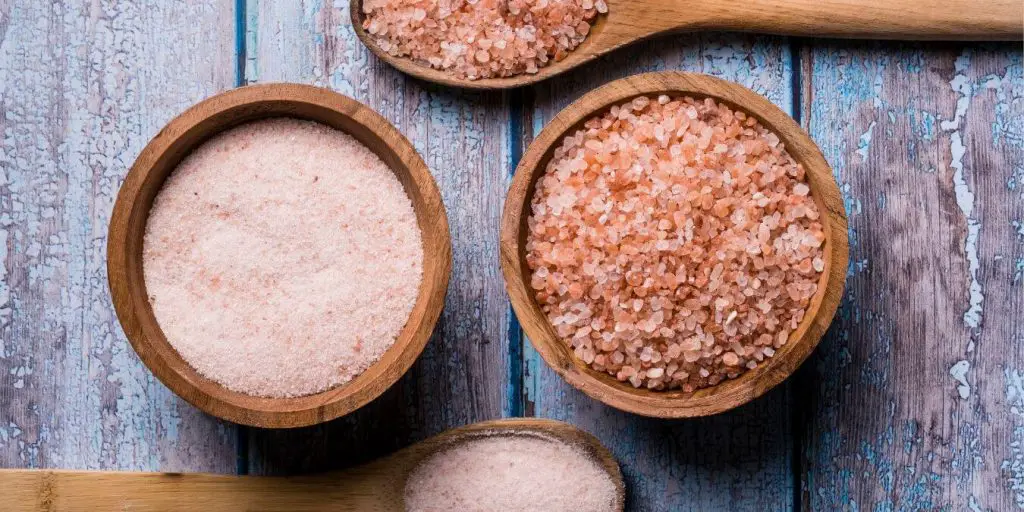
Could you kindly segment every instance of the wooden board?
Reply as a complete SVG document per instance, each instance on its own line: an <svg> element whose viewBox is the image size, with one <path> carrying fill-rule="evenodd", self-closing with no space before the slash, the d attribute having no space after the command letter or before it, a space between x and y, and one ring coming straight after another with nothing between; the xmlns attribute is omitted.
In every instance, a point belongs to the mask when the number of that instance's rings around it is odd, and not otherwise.
<svg viewBox="0 0 1024 512"><path fill-rule="evenodd" d="M348 27L347 2L248 0L237 14L234 0L107 2L0 2L0 253L0 466L233 471L237 448L245 472L292 473L352 465L447 428L483 419L522 413L568 420L596 434L624 464L631 510L1011 510L1024 507L1024 312L1024 76L1020 46L801 41L795 70L790 45L783 39L717 35L666 37L626 49L533 89L487 94L448 90L403 76L369 56ZM614 412L564 385L522 341L508 311L497 258L498 223L508 177L522 148L561 107L601 82L635 72L664 68L706 72L748 84L783 107L794 106L836 170L851 221L851 263L848 291L839 319L811 361L786 386L730 414L694 421L665 422ZM366 103L392 120L423 154L441 188L451 222L455 260L451 289L438 332L409 376L365 410L323 427L290 431L240 430L249 439L236 446L236 427L214 421L178 400L154 380L128 348L110 308L103 262L107 221L119 181L144 144L169 118L200 98L232 86L237 66L253 81L289 80L330 86ZM235 61L236 28L244 51Z"/></svg>
<svg viewBox="0 0 1024 512"><path fill-rule="evenodd" d="M119 183L142 147L173 115L203 97L232 86L234 75L232 0L100 2L69 0L61 2L0 2L0 235L0 466L234 471L235 464L235 427L211 419L175 397L154 379L128 347L112 310L105 272L105 250L108 219Z"/></svg>
<svg viewBox="0 0 1024 512"><path fill-rule="evenodd" d="M1024 80L1020 45L931 45L818 42L803 54L805 121L833 166L845 197L850 222L851 262L847 295L838 318L798 386L808 392L801 404L807 421L802 450L802 500L805 510L1009 510L1024 507L1024 258Z"/></svg>
<svg viewBox="0 0 1024 512"><path fill-rule="evenodd" d="M668 421L643 418L611 409L566 385L526 343L524 360L525 413L572 422L596 435L620 460L627 483L628 510L787 510L792 504L794 484L791 463L792 453L788 390L785 384L752 403L722 415L694 420ZM524 124L527 138L539 132L545 123L562 108L592 88L618 77L643 71L669 69L704 72L739 82L766 96L788 112L792 108L790 48L783 39L717 35L698 36L680 36L642 44L536 86L532 108L524 109L531 118Z"/></svg>
<svg viewBox="0 0 1024 512"><path fill-rule="evenodd" d="M299 2L279 0L250 0L247 5L247 80L261 82L289 80L327 86L367 104L393 122L424 157L440 187L449 218L453 249L453 266L446 307L432 340L411 372L382 397L355 414L323 426L291 431L250 431L250 470L261 474L338 468L381 455L445 429L509 414L509 359L507 342L508 308L498 264L498 227L509 163L509 116L505 94L468 94L427 84L405 76L373 58L352 33L347 2Z"/></svg>

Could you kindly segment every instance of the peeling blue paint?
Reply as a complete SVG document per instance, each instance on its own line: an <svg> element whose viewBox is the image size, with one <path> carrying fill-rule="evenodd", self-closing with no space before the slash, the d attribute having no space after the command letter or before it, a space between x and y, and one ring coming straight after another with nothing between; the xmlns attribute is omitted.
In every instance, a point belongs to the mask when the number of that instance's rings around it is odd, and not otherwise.
<svg viewBox="0 0 1024 512"><path fill-rule="evenodd" d="M1014 422L1008 449L1009 457L1003 460L1000 467L1005 477L1005 485L1012 494L1018 508L1024 509L1024 372L1008 367L1004 371L1006 401L1011 417ZM1014 340L1019 343L1024 340Z"/></svg>
<svg viewBox="0 0 1024 512"><path fill-rule="evenodd" d="M966 360L961 360L957 362L950 368L949 373L958 384L957 389L960 398L965 400L969 398L971 393L971 388L967 380L967 373L970 368L970 362Z"/></svg>
<svg viewBox="0 0 1024 512"><path fill-rule="evenodd" d="M921 440L918 436L919 423L915 420L905 420L903 431L903 441L904 453L910 454L915 445L921 442ZM914 472L913 466L908 466L911 474Z"/></svg>
<svg viewBox="0 0 1024 512"><path fill-rule="evenodd" d="M877 123L873 120L869 125L864 133L860 137L858 141L858 148L855 152L860 155L862 160L866 161L868 157L868 153L871 144L873 133Z"/></svg>
<svg viewBox="0 0 1024 512"><path fill-rule="evenodd" d="M1020 184L1024 182L1024 165L1014 167L1007 179L1006 185L1009 190L1015 191ZM1022 195L1024 195L1024 188L1022 188Z"/></svg>

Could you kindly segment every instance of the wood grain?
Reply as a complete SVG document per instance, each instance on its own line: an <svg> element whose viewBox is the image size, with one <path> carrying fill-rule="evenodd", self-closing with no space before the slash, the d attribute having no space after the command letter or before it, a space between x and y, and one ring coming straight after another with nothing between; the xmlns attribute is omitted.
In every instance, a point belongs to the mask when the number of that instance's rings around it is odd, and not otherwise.
<svg viewBox="0 0 1024 512"><path fill-rule="evenodd" d="M388 121L359 102L328 89L297 84L263 84L238 88L206 99L174 118L142 151L119 190L111 219L107 249L109 282L115 310L130 343L147 367L166 385L185 400L211 415L245 425L278 428L308 426L344 416L380 396L411 367L430 337L443 306L451 269L451 247L447 218L436 184L420 155ZM291 117L314 121L346 133L374 152L392 171L410 199L422 238L422 278L413 308L392 346L371 366L347 383L318 393L297 397L275 398L259 397L231 390L194 370L168 341L155 316L144 279L143 246L150 210L164 183L189 153L219 134L241 124L274 117Z"/></svg>
<svg viewBox="0 0 1024 512"><path fill-rule="evenodd" d="M253 472L278 473L349 466L452 426L517 411L507 397L517 389L505 340L511 334L497 262L497 229L510 159L562 106L608 80L648 69L686 69L741 81L785 108L801 95L803 118L835 170L851 217L850 287L837 325L791 384L727 414L690 421L650 420L614 411L570 388L525 345L523 411L568 420L594 432L622 460L632 510L861 510L965 509L1003 511L1024 507L1024 322L1024 126L1024 73L1020 45L933 45L804 41L802 90L792 90L790 48L784 39L713 35L668 37L639 44L513 96L451 92L403 76L368 55L347 25L345 2L248 0L246 32L248 78L325 84L368 103L398 125L428 160L451 216L456 265L443 324L412 373L367 409L325 427L251 434ZM234 63L232 0L0 2L0 252L0 466L232 471L236 432L179 401L147 372L126 345L109 306L103 268L107 219L119 181L146 141L168 120L195 101L231 86ZM523 138L516 127L518 95L525 96Z"/></svg>
<svg viewBox="0 0 1024 512"><path fill-rule="evenodd" d="M498 226L509 161L508 108L504 94L465 94L424 84L403 75L373 57L356 39L349 22L346 2L261 0L249 2L249 80L264 82L287 80L324 85L362 101L394 123L423 156L439 185L449 217L453 249L452 277L444 312L433 337L415 367L385 395L357 413L322 427L285 432L255 430L250 433L251 470L255 473L275 473L338 468L375 457L445 429L508 414L509 361L507 344L508 308L498 264Z"/></svg>
<svg viewBox="0 0 1024 512"><path fill-rule="evenodd" d="M787 384L748 405L718 416L680 421L647 419L611 409L570 387L544 364L529 342L524 340L524 410L530 414L569 421L595 434L620 460L627 483L628 510L644 511L695 510L790 510L794 485L791 462L792 438ZM668 38L638 45L633 51L606 56L597 63L536 86L524 137L528 141L562 108L592 88L616 78L643 71L678 69L707 73L738 82L769 98L786 111L792 103L790 50L784 39L713 35Z"/></svg>
<svg viewBox="0 0 1024 512"><path fill-rule="evenodd" d="M1011 510L1024 507L1024 347L1024 228L1024 146L1024 76L1019 45L938 45L817 43L804 54L806 121L813 136L823 145L843 190L850 219L851 262L847 296L829 337L823 342L800 387L806 389L802 500L805 510Z"/></svg>
<svg viewBox="0 0 1024 512"><path fill-rule="evenodd" d="M365 16L354 2L350 11L357 36L382 60L413 76L446 85L479 89L502 89L532 84L560 74L632 43L662 34L710 30L785 35L828 37L917 40L1020 40L1024 35L1024 6L1019 0L747 0L740 2L728 0L608 0L608 13L598 17L586 40L562 60L542 68L535 74L525 74L504 78L473 80L458 78L408 59L395 57L381 50L360 25Z"/></svg>
<svg viewBox="0 0 1024 512"><path fill-rule="evenodd" d="M591 91L558 113L532 142L517 166L505 205L501 229L501 264L512 305L524 331L549 367L573 386L590 396L620 410L657 418L683 418L714 415L734 408L759 397L791 375L815 348L831 322L842 295L848 260L847 222L842 200L832 172L817 146L791 117L768 100L741 85L705 74L661 71L634 75L609 82ZM529 285L531 272L526 263L531 204L536 184L545 176L556 149L562 145L564 139L580 132L584 123L638 97L654 97L667 93L670 97L688 96L700 100L710 98L754 117L766 128L781 139L787 151L803 168L825 231L823 251L825 266L818 283L818 290L806 309L806 316L784 347L754 369L710 387L689 393L678 390L650 390L619 381L603 372L595 371L573 354L571 347L557 333L535 298L535 290Z"/></svg>
<svg viewBox="0 0 1024 512"><path fill-rule="evenodd" d="M365 465L342 471L291 477L263 477L198 474L0 470L0 488L13 490L4 498L7 512L89 511L100 510L165 511L174 510L220 512L257 510L289 512L312 511L393 512L404 510L404 490L410 475L422 461L435 454L478 439L496 437L529 437L570 445L606 472L616 491L614 509L621 512L624 505L624 486L618 464L608 451L592 436L567 424L543 419L510 419L485 422L450 430Z"/></svg>
<svg viewBox="0 0 1024 512"><path fill-rule="evenodd" d="M143 145L169 119L194 101L233 85L232 0L199 0L188 2L137 1L133 2L69 0L61 2L0 2L0 221L0 278L0 466L234 471L235 427L211 419L173 396L143 367L127 343L114 317L105 277L105 248L108 219L118 185Z"/></svg>

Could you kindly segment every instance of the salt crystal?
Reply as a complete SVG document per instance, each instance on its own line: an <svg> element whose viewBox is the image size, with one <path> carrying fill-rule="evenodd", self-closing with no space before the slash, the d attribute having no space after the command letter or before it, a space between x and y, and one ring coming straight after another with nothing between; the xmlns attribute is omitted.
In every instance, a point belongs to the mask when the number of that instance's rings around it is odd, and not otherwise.
<svg viewBox="0 0 1024 512"><path fill-rule="evenodd" d="M464 2L423 2L416 0L388 0L378 2L364 1L362 8L365 15L363 27L381 49L393 56L411 59L461 78L473 80L536 73L551 62L561 60L584 41L598 15L608 12L606 0L468 0Z"/></svg>
<svg viewBox="0 0 1024 512"><path fill-rule="evenodd" d="M495 435L466 441L428 457L413 470L404 487L405 511L412 512L454 511L489 511L612 512L616 510L617 492L615 484L600 464L580 448L555 439L530 435Z"/></svg>
<svg viewBox="0 0 1024 512"><path fill-rule="evenodd" d="M585 123L584 128L565 138L554 154L532 200L533 214L528 218L527 260L537 284L537 300L549 318L562 317L572 304L587 304L594 337L608 337L610 343L593 346L598 355L611 353L608 367L597 368L639 388L695 390L737 376L773 353L798 326L824 268L823 252L824 230L802 171L776 136L751 117L711 101L659 96L634 98ZM638 371L657 361L658 367L678 365L666 380ZM536 280L538 271L549 279ZM544 208L551 201L558 208Z"/></svg>
<svg viewBox="0 0 1024 512"><path fill-rule="evenodd" d="M268 397L292 397L312 394L346 383L367 369L391 347L413 308L422 276L422 240L412 203L392 170L369 149L342 131L308 121L273 119L248 123L218 135L195 149L171 174L154 200L143 243L144 278L156 320L173 348L201 374L237 392Z"/></svg>

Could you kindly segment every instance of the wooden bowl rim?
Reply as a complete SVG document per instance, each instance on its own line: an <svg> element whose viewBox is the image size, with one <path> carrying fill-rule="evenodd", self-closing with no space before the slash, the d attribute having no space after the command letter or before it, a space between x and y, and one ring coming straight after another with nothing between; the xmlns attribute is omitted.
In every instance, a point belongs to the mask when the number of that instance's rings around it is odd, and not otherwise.
<svg viewBox="0 0 1024 512"><path fill-rule="evenodd" d="M819 343L837 310L845 284L848 259L847 219L840 191L830 168L817 145L796 121L764 97L741 85L706 75L672 70L634 75L610 82L589 92L558 113L546 126L525 152L515 172L504 207L500 235L501 266L512 305L524 331L547 364L571 385L598 400L617 409L650 417L671 418L697 417L718 414L746 403L762 395L783 381L804 361ZM804 166L813 198L821 211L826 237L824 252L826 267L815 295L799 328L792 333L789 342L770 359L736 378L691 393L639 389L591 369L576 358L557 336L535 299L528 283L524 247L526 220L530 214L530 201L536 181L543 174L554 149L566 135L576 130L588 119L634 97L655 95L662 93L714 99L755 116L767 128L777 134L796 161Z"/></svg>
<svg viewBox="0 0 1024 512"><path fill-rule="evenodd" d="M605 470L615 487L615 509L621 511L625 509L625 483L618 460L596 436L576 425L552 419L534 417L489 420L450 429L408 447L382 460L386 462L393 458L404 458L405 452L409 452L408 462L410 469L403 477L400 488L404 489L408 478L418 465L424 461L451 448L461 446L465 443L480 439L517 436L538 438L546 441L562 443L579 450L595 464Z"/></svg>
<svg viewBox="0 0 1024 512"><path fill-rule="evenodd" d="M450 234L446 212L435 179L411 143L386 119L358 101L328 89L293 83L275 83L245 86L220 93L194 105L169 122L143 149L121 186L111 216L107 246L108 281L115 311L127 338L147 368L175 394L208 414L243 425L271 428L293 428L321 423L351 413L381 395L405 374L425 348L443 308L452 265ZM390 160L401 165L391 165L414 205L424 244L423 276L414 309L394 344L373 365L349 382L315 394L288 398L266 398L232 391L195 371L168 343L155 318L146 295L140 256L136 265L130 264L129 241L139 215L144 232L152 199L146 205L142 197L144 184L163 158L168 158L170 170L161 178L156 193L181 160L202 143L228 129L256 120L279 117L307 119L331 126L330 122L294 110L305 109L333 119L343 119L366 133L358 134L332 125L356 138L386 161ZM176 145L186 137L198 138L183 151ZM428 248L434 247L435 258L428 257ZM246 117L240 121L232 116L240 113ZM374 145L362 139L376 140Z"/></svg>

